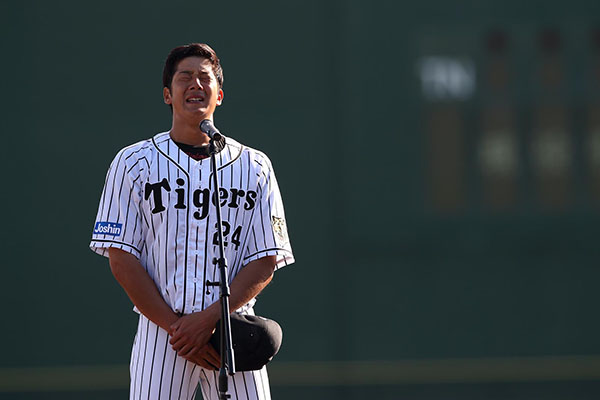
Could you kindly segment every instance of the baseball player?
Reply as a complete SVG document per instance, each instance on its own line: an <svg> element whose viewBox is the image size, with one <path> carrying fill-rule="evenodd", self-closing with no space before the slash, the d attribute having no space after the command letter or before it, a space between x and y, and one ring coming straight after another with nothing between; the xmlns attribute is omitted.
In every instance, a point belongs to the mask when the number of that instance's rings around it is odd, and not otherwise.
<svg viewBox="0 0 600 400"><path fill-rule="evenodd" d="M217 198L212 186L210 163L207 150L209 139L199 128L200 121L213 118L214 111L223 101L223 73L218 57L208 45L195 43L173 49L166 60L163 73L163 101L172 108L172 129L125 148L117 154L108 170L90 246L97 253L108 257L112 272L132 301L140 317L130 361L130 399L193 399L199 386L205 400L218 398L217 378L220 359L218 352L208 343L220 317L219 289L206 284L218 280L219 275L214 260L219 257L215 207ZM271 163L265 155L228 137L217 145L217 171L220 182L219 199L222 209L224 246L231 286L230 310L252 315L256 296L271 281L274 270L294 262L286 227L283 205ZM228 380L231 399L270 399L270 390L265 367L258 371L238 372Z"/></svg>

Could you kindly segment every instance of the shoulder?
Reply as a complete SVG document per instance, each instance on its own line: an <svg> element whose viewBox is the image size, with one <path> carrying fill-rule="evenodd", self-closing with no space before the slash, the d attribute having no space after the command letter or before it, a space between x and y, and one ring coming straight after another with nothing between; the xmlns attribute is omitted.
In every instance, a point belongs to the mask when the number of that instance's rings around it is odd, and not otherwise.
<svg viewBox="0 0 600 400"><path fill-rule="evenodd" d="M168 132L162 132L150 138L134 143L123 148L116 154L113 163L123 164L129 166L139 163L141 161L149 161L156 150L156 144L168 139Z"/></svg>
<svg viewBox="0 0 600 400"><path fill-rule="evenodd" d="M263 152L257 149L241 144L233 139L227 138L227 146L231 145L235 149L239 149L240 157L249 167L259 173L269 174L272 170L272 165L271 161L267 155Z"/></svg>

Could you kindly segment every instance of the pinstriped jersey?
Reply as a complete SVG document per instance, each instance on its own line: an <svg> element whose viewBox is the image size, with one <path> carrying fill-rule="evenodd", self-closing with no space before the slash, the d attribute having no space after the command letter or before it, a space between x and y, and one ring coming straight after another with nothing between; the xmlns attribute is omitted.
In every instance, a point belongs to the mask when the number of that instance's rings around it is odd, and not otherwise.
<svg viewBox="0 0 600 400"><path fill-rule="evenodd" d="M175 312L185 314L202 310L218 299L218 289L206 285L207 281L218 281L218 267L214 262L219 256L216 220L216 195L211 174L210 159L195 160L179 149L170 137L169 132L162 132L149 139L124 148L115 157L108 171L94 227L90 248L98 254L108 256L108 247L119 248L136 256L155 283L164 299ZM223 238L230 282L241 269L251 261L267 256L277 256L276 269L294 262L288 235L281 196L270 160L262 153L227 137L225 147L216 155L217 171L220 186L219 195L223 225ZM253 299L247 306L255 304Z"/></svg>

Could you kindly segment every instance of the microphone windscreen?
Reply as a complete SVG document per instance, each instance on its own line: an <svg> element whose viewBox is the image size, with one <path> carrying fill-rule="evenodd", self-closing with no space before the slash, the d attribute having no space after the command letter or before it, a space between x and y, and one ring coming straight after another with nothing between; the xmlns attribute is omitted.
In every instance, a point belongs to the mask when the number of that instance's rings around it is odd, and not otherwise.
<svg viewBox="0 0 600 400"><path fill-rule="evenodd" d="M219 131L214 125L212 121L208 119L206 119L201 122L199 127L201 131L208 135L211 138L213 138L218 141L221 137L221 135Z"/></svg>

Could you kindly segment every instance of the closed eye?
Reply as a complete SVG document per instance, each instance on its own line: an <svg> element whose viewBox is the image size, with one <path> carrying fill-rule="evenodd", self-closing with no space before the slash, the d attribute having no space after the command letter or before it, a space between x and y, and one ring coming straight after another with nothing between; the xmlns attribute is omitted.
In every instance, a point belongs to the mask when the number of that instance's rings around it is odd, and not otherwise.
<svg viewBox="0 0 600 400"><path fill-rule="evenodd" d="M192 75L192 72L190 71L180 71L176 74L178 74L178 79L183 80L187 80L191 79Z"/></svg>

